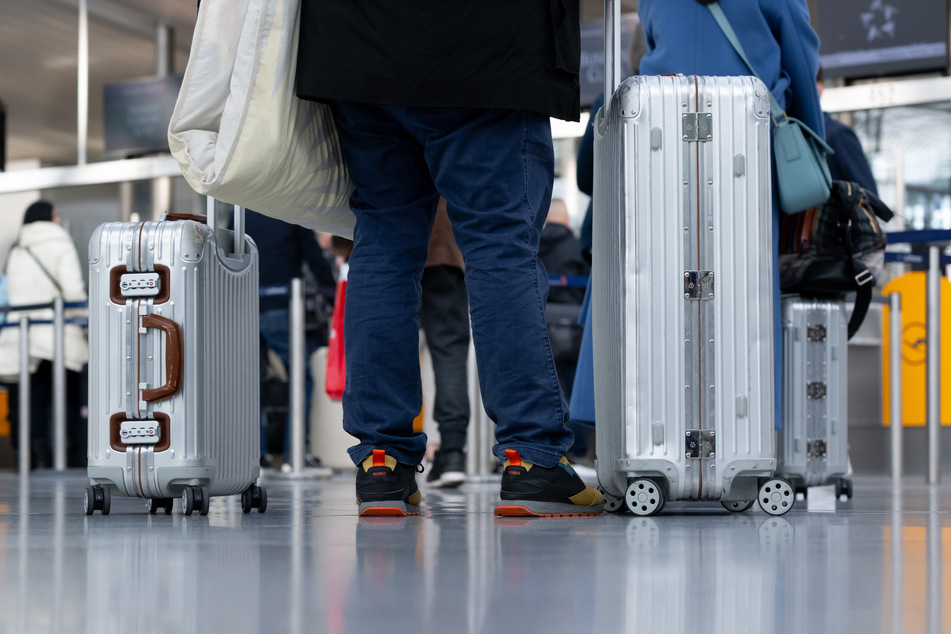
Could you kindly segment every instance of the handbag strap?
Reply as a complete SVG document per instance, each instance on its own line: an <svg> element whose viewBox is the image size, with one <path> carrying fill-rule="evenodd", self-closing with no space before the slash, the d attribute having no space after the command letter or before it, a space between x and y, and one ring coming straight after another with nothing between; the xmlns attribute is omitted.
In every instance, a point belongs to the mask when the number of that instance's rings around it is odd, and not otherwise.
<svg viewBox="0 0 951 634"><path fill-rule="evenodd" d="M725 14L717 1L706 5L723 32L744 63L745 63L752 75L763 81L748 59L742 46ZM780 107L770 91L767 89L769 96L771 108L771 112L781 112L784 117L788 118L784 110ZM809 128L800 122L803 127ZM816 133L812 133L814 137Z"/></svg>
<svg viewBox="0 0 951 634"><path fill-rule="evenodd" d="M54 285L61 296L63 295L63 289L59 283L50 273L35 254L32 251L29 247L23 247L24 250L30 255L46 276Z"/></svg>

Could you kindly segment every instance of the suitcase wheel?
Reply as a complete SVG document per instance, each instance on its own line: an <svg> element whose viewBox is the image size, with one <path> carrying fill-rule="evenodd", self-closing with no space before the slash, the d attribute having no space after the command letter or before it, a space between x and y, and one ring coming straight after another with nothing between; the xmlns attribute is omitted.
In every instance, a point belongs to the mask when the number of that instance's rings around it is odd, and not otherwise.
<svg viewBox="0 0 951 634"><path fill-rule="evenodd" d="M86 515L92 515L96 510L100 510L102 515L109 515L111 507L111 495L110 490L99 485L87 487L84 492L84 510Z"/></svg>
<svg viewBox="0 0 951 634"><path fill-rule="evenodd" d="M658 513L663 507L666 500L663 488L650 479L642 478L634 480L629 486L625 496L626 505L635 515L648 516Z"/></svg>
<svg viewBox="0 0 951 634"><path fill-rule="evenodd" d="M760 507L767 513L771 515L777 516L785 514L793 507L796 497L794 489L787 481L777 478L773 478L767 480L760 486L758 500Z"/></svg>
<svg viewBox="0 0 951 634"><path fill-rule="evenodd" d="M197 509L200 515L204 516L208 514L210 505L210 496L208 488L204 487L190 486L183 489L182 496L182 510L185 515L190 515Z"/></svg>
<svg viewBox="0 0 951 634"><path fill-rule="evenodd" d="M598 491L602 494L604 510L610 512L617 512L623 510L624 506L624 499L614 496L607 492L602 488L598 486Z"/></svg>
<svg viewBox="0 0 951 634"><path fill-rule="evenodd" d="M241 495L241 499L242 511L247 514L254 508L258 508L258 513L265 513L267 506L267 498L266 489L255 485L250 485Z"/></svg>
<svg viewBox="0 0 951 634"><path fill-rule="evenodd" d="M754 500L747 500L745 501L722 501L721 504L724 508L731 512L738 513L746 511L754 504Z"/></svg>
<svg viewBox="0 0 951 634"><path fill-rule="evenodd" d="M835 487L836 499L840 499L844 494L849 501L852 497L852 481L847 478L839 478L836 480Z"/></svg>
<svg viewBox="0 0 951 634"><path fill-rule="evenodd" d="M171 514L174 500L171 498L153 498L148 501L148 505L147 507L150 514L156 514L159 509L164 509L165 515Z"/></svg>

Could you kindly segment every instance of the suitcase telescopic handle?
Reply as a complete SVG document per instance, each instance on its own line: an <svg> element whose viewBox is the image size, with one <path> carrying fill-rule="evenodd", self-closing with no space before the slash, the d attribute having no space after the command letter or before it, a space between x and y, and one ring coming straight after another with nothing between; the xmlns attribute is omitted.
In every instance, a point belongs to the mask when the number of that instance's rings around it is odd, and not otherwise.
<svg viewBox="0 0 951 634"><path fill-rule="evenodd" d="M169 398L177 393L181 389L183 373L183 342L181 329L178 324L167 318L154 314L142 317L142 326L146 328L153 328L163 331L167 336L166 355L165 359L166 365L166 383L161 387L143 390L142 395L144 401L151 403Z"/></svg>
<svg viewBox="0 0 951 634"><path fill-rule="evenodd" d="M244 255L245 232L245 211L244 207L238 205L234 205L234 220L233 224L234 228L233 252L230 256L239 259ZM216 201L213 197L208 196L206 206L207 211L206 216L207 220L207 224L211 229L213 233L218 229L218 217Z"/></svg>
<svg viewBox="0 0 951 634"><path fill-rule="evenodd" d="M611 96L619 85L621 80L621 65L620 61L621 45L620 14L620 0L605 0L604 77L604 103L608 105Z"/></svg>

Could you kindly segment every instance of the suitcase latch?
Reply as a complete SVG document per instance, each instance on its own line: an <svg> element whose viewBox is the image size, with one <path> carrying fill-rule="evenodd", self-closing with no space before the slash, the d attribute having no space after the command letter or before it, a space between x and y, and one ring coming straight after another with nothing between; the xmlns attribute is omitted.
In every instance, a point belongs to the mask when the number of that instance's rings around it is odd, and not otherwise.
<svg viewBox="0 0 951 634"><path fill-rule="evenodd" d="M160 275L155 272L145 272L143 273L128 273L120 275L120 294L125 297L157 296L161 289Z"/></svg>
<svg viewBox="0 0 951 634"><path fill-rule="evenodd" d="M811 324L807 326L807 339L811 342L825 342L827 339L827 330L825 324Z"/></svg>
<svg viewBox="0 0 951 634"><path fill-rule="evenodd" d="M715 296L714 289L714 271L685 271L684 276L684 299L709 300L713 300Z"/></svg>
<svg viewBox="0 0 951 634"><path fill-rule="evenodd" d="M683 113L682 118L682 124L683 140L686 142L704 142L711 141L713 137L712 132L713 126L712 113Z"/></svg>
<svg viewBox="0 0 951 634"><path fill-rule="evenodd" d="M685 454L686 458L715 458L716 452L715 430L694 430L685 430Z"/></svg>
<svg viewBox="0 0 951 634"><path fill-rule="evenodd" d="M807 384L807 398L811 400L822 400L826 398L827 394L827 386L825 382L811 382Z"/></svg>
<svg viewBox="0 0 951 634"><path fill-rule="evenodd" d="M825 458L827 454L827 443L825 439L811 439L807 441L807 456L817 458Z"/></svg>

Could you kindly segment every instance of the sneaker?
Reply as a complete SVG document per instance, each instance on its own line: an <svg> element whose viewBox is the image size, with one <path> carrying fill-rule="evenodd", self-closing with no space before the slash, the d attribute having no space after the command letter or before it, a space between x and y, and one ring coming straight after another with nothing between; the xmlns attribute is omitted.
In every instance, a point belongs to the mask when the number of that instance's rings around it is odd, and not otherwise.
<svg viewBox="0 0 951 634"><path fill-rule="evenodd" d="M495 516L526 516L547 517L597 515L603 513L602 494L583 482L565 457L561 458L557 465L551 468L545 468L522 459L516 450L506 450L506 459L504 463L500 494L501 502L495 509Z"/></svg>
<svg viewBox="0 0 951 634"><path fill-rule="evenodd" d="M386 454L384 450L374 449L371 456L361 463L356 476L356 493L360 516L403 516L419 514L421 498L415 479L417 467L398 463L396 459Z"/></svg>
<svg viewBox="0 0 951 634"><path fill-rule="evenodd" d="M436 487L454 488L464 483L466 479L465 469L466 457L464 451L454 450L438 450L435 454L426 482L431 486Z"/></svg>

